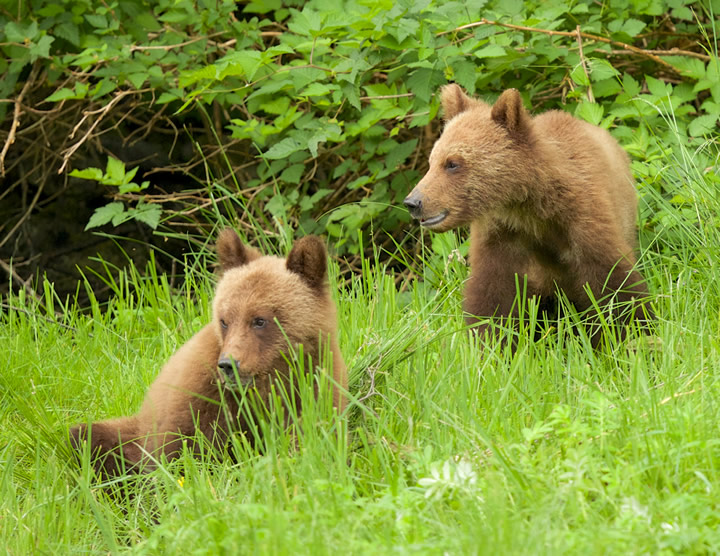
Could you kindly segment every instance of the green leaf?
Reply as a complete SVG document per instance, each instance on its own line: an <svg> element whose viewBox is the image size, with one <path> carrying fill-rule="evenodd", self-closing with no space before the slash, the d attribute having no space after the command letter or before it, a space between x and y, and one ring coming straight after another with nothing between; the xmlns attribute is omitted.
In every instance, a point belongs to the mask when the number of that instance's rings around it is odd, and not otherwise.
<svg viewBox="0 0 720 556"><path fill-rule="evenodd" d="M582 102L577 107L575 111L575 116L595 125L600 124L604 113L604 109L602 105L596 103Z"/></svg>
<svg viewBox="0 0 720 556"><path fill-rule="evenodd" d="M57 102L62 100L74 98L78 98L74 90L63 88L56 91L49 96L44 100L52 102Z"/></svg>
<svg viewBox="0 0 720 556"><path fill-rule="evenodd" d="M120 216L124 214L124 205L120 202L113 202L95 210L88 223L85 228L85 232L86 230L104 225L116 219Z"/></svg>
<svg viewBox="0 0 720 556"><path fill-rule="evenodd" d="M162 214L162 210L159 205L143 203L139 203L137 207L132 214L133 218L149 226L153 229L156 229L160 221Z"/></svg>
<svg viewBox="0 0 720 556"><path fill-rule="evenodd" d="M140 73L133 73L127 76L128 80L132 83L135 89L140 89L145 82L149 76L147 72Z"/></svg>
<svg viewBox="0 0 720 556"><path fill-rule="evenodd" d="M107 165L105 175L106 183L110 185L119 185L124 183L125 169L124 163L113 157L108 157Z"/></svg>
<svg viewBox="0 0 720 556"><path fill-rule="evenodd" d="M273 145L263 156L270 159L279 159L284 158L296 152L303 151L304 145L294 138L290 137L286 137L286 138Z"/></svg>
<svg viewBox="0 0 720 556"><path fill-rule="evenodd" d="M91 167L81 170L74 169L70 172L70 176L90 180L98 181L98 182L102 180L103 174L102 170L98 168Z"/></svg>
<svg viewBox="0 0 720 556"><path fill-rule="evenodd" d="M24 43L27 41L33 41L38 34L38 24L34 21L27 25L18 24L13 22L7 23L4 28L6 39L11 42Z"/></svg>
<svg viewBox="0 0 720 556"><path fill-rule="evenodd" d="M104 29L108 27L107 19L104 15L100 14L86 14L85 19L94 27L100 29Z"/></svg>
<svg viewBox="0 0 720 556"><path fill-rule="evenodd" d="M571 79L577 84L583 86L589 86L590 82L584 68L579 62L573 69L570 75Z"/></svg>
<svg viewBox="0 0 720 556"><path fill-rule="evenodd" d="M168 92L164 92L163 91L156 101L156 104L165 104L179 99L180 98L176 95Z"/></svg>
<svg viewBox="0 0 720 556"><path fill-rule="evenodd" d="M478 58L487 58L500 57L506 55L506 51L505 48L497 44L488 44L488 45L474 52L474 56Z"/></svg>
<svg viewBox="0 0 720 556"><path fill-rule="evenodd" d="M30 47L29 52L31 57L31 61L34 61L38 58L49 58L50 45L55 41L54 37L47 35L43 35L37 43L35 43Z"/></svg>
<svg viewBox="0 0 720 556"><path fill-rule="evenodd" d="M442 73L434 69L420 68L413 72L407 80L407 84L408 90L414 92L416 97L423 102L428 102L439 85L445 81Z"/></svg>
<svg viewBox="0 0 720 556"><path fill-rule="evenodd" d="M712 134L716 132L716 126L718 119L718 114L706 114L698 117L693 120L688 127L688 133L694 137L699 137Z"/></svg>

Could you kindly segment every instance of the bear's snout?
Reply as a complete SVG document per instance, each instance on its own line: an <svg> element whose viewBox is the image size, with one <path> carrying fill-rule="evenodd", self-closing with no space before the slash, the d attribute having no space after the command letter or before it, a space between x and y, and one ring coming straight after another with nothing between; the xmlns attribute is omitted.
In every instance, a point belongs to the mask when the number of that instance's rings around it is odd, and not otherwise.
<svg viewBox="0 0 720 556"><path fill-rule="evenodd" d="M420 219L422 215L422 201L419 195L413 192L412 192L404 199L403 203L408 209L411 216L415 219Z"/></svg>
<svg viewBox="0 0 720 556"><path fill-rule="evenodd" d="M218 362L218 367L222 374L223 381L229 384L234 384L237 377L237 380L240 384L245 386L250 384L253 380L253 376L244 375L240 368L240 363L231 356L222 356Z"/></svg>

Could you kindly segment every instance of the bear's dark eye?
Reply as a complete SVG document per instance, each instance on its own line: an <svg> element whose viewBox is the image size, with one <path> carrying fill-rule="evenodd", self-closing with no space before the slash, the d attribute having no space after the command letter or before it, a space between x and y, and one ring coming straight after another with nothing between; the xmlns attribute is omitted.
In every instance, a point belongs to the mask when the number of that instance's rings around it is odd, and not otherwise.
<svg viewBox="0 0 720 556"><path fill-rule="evenodd" d="M445 168L446 170L451 172L457 170L460 166L459 162L449 159L445 161Z"/></svg>
<svg viewBox="0 0 720 556"><path fill-rule="evenodd" d="M259 329L265 328L267 324L267 320L263 318L259 317L254 317L251 324L252 328Z"/></svg>
<svg viewBox="0 0 720 556"><path fill-rule="evenodd" d="M227 323L224 319L220 319L220 325L222 329L226 329L228 328L228 324Z"/></svg>

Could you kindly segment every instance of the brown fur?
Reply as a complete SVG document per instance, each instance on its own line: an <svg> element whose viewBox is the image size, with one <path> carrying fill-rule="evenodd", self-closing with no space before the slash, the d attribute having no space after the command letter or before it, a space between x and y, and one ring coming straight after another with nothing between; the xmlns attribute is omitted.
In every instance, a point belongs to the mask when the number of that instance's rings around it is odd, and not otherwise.
<svg viewBox="0 0 720 556"><path fill-rule="evenodd" d="M413 216L430 229L440 232L467 225L471 226L470 275L465 291L464 308L471 323L479 317L509 316L516 312L516 275L527 278L527 295L549 298L560 288L580 311L592 307L584 288L587 284L597 300L616 293L616 305L647 296L645 281L634 268L635 258L637 197L627 155L607 131L577 119L562 111L551 111L532 117L525 109L517 89L506 90L492 106L467 96L458 85L447 85L440 91L447 126L430 153L429 170L404 201ZM591 334L595 345L600 337L596 331Z"/></svg>
<svg viewBox="0 0 720 556"><path fill-rule="evenodd" d="M324 245L319 238L310 236L298 240L286 259L264 255L244 245L233 230L223 230L216 245L223 273L217 286L213 307L213 320L196 334L171 357L151 386L137 415L76 426L70 430L71 443L78 451L88 440L96 469L108 475L117 475L124 469L136 471L141 463L146 465L162 455L172 459L180 450L183 437L193 436L197 429L217 447L224 445L231 430L246 431L246 425L239 413L236 380L254 389L261 400L267 402L273 382L283 381L288 390L288 341L293 348L302 343L305 354L318 364L321 343L332 352L333 403L340 412L344 408L347 374L337 339L336 311L327 284L327 258Z"/></svg>

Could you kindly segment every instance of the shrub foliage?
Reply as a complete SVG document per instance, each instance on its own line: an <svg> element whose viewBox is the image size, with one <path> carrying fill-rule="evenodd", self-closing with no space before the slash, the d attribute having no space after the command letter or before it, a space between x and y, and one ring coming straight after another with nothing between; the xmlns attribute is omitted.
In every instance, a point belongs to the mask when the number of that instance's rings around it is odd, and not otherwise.
<svg viewBox="0 0 720 556"><path fill-rule="evenodd" d="M355 230L372 226L376 241L391 242L403 234L408 215L397 205L422 175L429 148L439 130L436 89L451 80L491 102L504 88L517 87L534 111L560 107L612 131L639 162L635 172L648 185L667 162L657 129L680 135L687 146L708 156L707 173L715 172L707 139L716 131L720 109L720 81L715 18L720 2L673 0L544 1L482 0L455 2L404 0L368 1L230 0L122 0L99 3L88 0L30 0L18 3L2 0L0 15L0 98L1 143L0 169L9 189L23 186L27 199L40 199L45 182L61 179L65 188L81 188L85 182L71 176L103 182L109 199L85 226L112 226L131 218L164 231L190 228L200 232L219 215L242 210L240 219L271 231L282 225L331 236L340 252L356 253ZM4 244L38 204L26 203L3 210L7 222ZM657 186L657 197L680 205L693 201Z"/></svg>

